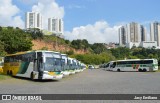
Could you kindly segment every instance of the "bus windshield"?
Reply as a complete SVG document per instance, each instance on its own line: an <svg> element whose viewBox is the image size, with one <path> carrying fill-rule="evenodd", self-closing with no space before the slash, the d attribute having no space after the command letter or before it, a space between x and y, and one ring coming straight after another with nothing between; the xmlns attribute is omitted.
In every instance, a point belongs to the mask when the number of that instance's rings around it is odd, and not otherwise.
<svg viewBox="0 0 160 103"><path fill-rule="evenodd" d="M60 71L60 68L59 68L61 65L61 59L57 58L50 57L46 57L46 61L44 67L45 65L45 70L48 71Z"/></svg>
<svg viewBox="0 0 160 103"><path fill-rule="evenodd" d="M65 59L62 59L61 62L62 62L62 66L66 65L65 64Z"/></svg>

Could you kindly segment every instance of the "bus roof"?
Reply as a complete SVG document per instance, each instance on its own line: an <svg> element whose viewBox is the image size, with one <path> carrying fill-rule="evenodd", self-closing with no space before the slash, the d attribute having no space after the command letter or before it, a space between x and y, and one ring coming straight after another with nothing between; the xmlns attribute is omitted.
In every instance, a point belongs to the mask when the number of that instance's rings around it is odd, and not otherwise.
<svg viewBox="0 0 160 103"><path fill-rule="evenodd" d="M25 54L35 52L47 52L60 53L60 52L51 51L43 50L37 50L33 51L30 51L18 52L14 54L9 54L5 56L12 56Z"/></svg>
<svg viewBox="0 0 160 103"><path fill-rule="evenodd" d="M147 60L157 60L155 59L127 59L125 60L116 60L119 61L134 61Z"/></svg>

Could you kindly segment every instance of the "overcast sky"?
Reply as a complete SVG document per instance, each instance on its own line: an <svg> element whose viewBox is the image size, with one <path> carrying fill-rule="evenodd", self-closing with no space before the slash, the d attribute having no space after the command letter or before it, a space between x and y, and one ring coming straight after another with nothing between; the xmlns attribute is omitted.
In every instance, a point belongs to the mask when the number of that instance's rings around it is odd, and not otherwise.
<svg viewBox="0 0 160 103"><path fill-rule="evenodd" d="M47 28L47 18L52 17L56 17L63 18L64 22L64 34L66 38L70 40L77 39L86 39L91 43L96 43L94 42L103 43L114 42L118 42L118 29L120 26L133 21L141 24L147 27L148 28L147 33L149 36L149 23L155 21L159 21L160 19L160 0L0 0L0 26L10 26L19 27L23 29L24 28L25 18L25 13L28 11L37 11L41 13L42 13L44 20L44 28Z"/></svg>

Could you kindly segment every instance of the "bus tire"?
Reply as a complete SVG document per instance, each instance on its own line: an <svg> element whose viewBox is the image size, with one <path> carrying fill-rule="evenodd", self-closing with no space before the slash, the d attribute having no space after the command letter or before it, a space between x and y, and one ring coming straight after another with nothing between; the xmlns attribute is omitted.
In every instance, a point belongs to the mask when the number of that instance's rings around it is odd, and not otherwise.
<svg viewBox="0 0 160 103"><path fill-rule="evenodd" d="M30 79L33 80L34 80L34 76L33 72L31 72Z"/></svg>
<svg viewBox="0 0 160 103"><path fill-rule="evenodd" d="M143 71L144 72L148 71L144 68Z"/></svg>
<svg viewBox="0 0 160 103"><path fill-rule="evenodd" d="M137 70L140 72L142 72L142 69Z"/></svg>
<svg viewBox="0 0 160 103"><path fill-rule="evenodd" d="M118 69L116 70L119 72L122 70Z"/></svg>
<svg viewBox="0 0 160 103"><path fill-rule="evenodd" d="M7 72L7 75L10 75L9 69Z"/></svg>

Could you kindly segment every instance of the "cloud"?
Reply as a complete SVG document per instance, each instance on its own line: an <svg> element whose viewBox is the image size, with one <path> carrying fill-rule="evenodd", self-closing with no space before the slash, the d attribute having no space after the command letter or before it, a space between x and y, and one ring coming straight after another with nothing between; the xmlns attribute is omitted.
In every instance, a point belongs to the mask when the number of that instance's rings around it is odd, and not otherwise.
<svg viewBox="0 0 160 103"><path fill-rule="evenodd" d="M24 23L20 16L16 16L20 13L20 10L17 6L12 4L12 0L0 0L0 25L3 26L10 26L24 28Z"/></svg>
<svg viewBox="0 0 160 103"><path fill-rule="evenodd" d="M70 40L77 39L87 39L89 43L105 43L114 42L118 42L118 28L122 25L119 25L111 27L109 25L106 21L96 21L98 22L94 22L96 23L92 25L91 24L85 25L87 26L82 26L73 28L72 32L66 31L64 34L65 38Z"/></svg>
<svg viewBox="0 0 160 103"><path fill-rule="evenodd" d="M49 18L53 17L62 18L64 17L64 7L60 7L55 1L56 0L39 0L37 4L32 6L32 11L35 12L40 12L42 14L43 18L43 26L44 24L43 28L46 29L47 29L48 19Z"/></svg>

